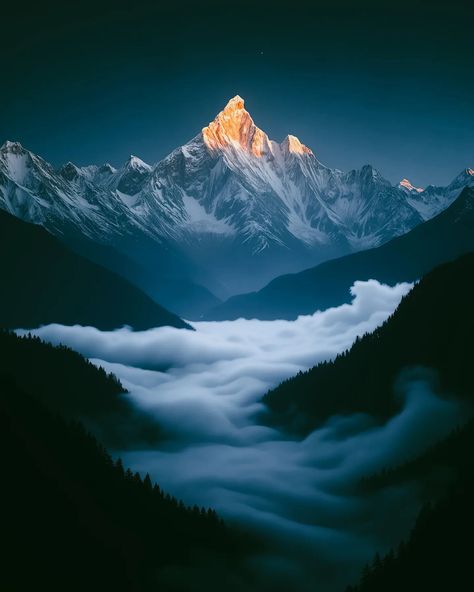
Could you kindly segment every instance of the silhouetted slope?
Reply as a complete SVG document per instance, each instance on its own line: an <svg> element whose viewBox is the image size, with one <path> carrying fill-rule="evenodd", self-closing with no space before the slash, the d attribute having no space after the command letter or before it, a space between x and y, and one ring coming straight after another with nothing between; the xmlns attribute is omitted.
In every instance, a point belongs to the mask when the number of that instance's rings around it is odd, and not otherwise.
<svg viewBox="0 0 474 592"><path fill-rule="evenodd" d="M220 304L221 300L205 287L184 276L186 268L186 262L176 263L184 277L174 277L178 274L166 265L167 261L171 256L168 249L165 256L157 249L153 250L153 255L144 256L140 263L115 248L92 241L84 236L61 237L61 241L78 254L101 266L106 268L129 281L157 302L186 319L199 320L204 312ZM205 276L204 271L200 274Z"/></svg>
<svg viewBox="0 0 474 592"><path fill-rule="evenodd" d="M91 325L103 329L112 329L128 324L137 330L164 325L190 328L180 318L164 309L137 288L119 276L91 262L67 248L41 227L23 222L0 210L0 247L2 254L0 265L1 288L0 293L0 326L13 328L18 327L31 328L50 323Z"/></svg>
<svg viewBox="0 0 474 592"><path fill-rule="evenodd" d="M0 330L0 375L8 376L12 380L22 389L35 394L49 409L69 419L80 419L91 430L109 445L118 446L139 442L155 442L162 436L159 427L153 419L133 406L126 396L125 390L117 378L92 364L77 353L65 346L55 347L42 341L36 337L19 337L10 331Z"/></svg>
<svg viewBox="0 0 474 592"><path fill-rule="evenodd" d="M424 366L437 370L440 393L451 393L474 400L474 384L472 371L474 322L473 308L474 284L474 254L468 254L451 263L440 266L425 276L402 301L393 315L379 328L355 342L351 348L330 362L325 362L286 381L265 395L264 400L270 413L269 421L279 423L297 431L306 432L331 415L364 412L383 418L395 413L401 403L394 395L394 385L401 371L412 366Z"/></svg>
<svg viewBox="0 0 474 592"><path fill-rule="evenodd" d="M186 507L179 501L163 493L157 485L153 486L148 476L144 479L125 470L120 462L113 462L103 448L78 424L67 424L11 382L2 378L0 382L0 434L2 454L2 568L0 572L0 589L9 591L50 590L106 590L138 592L147 590L212 589L213 575L225 586L221 571L229 560L238 561L240 544L212 510ZM181 572L188 586L174 587L169 582L169 569ZM186 569L192 565L196 569L193 576L187 575Z"/></svg>
<svg viewBox="0 0 474 592"><path fill-rule="evenodd" d="M207 314L206 318L213 320L235 319L239 317L269 319L283 318L293 319L302 314L310 314L317 310L339 305L351 300L349 289L355 281L373 279L392 285L398 282L416 280L440 263L446 262L474 249L474 190L466 188L451 206L436 217L418 226L403 236L396 238L377 248L336 259L299 273L276 278L260 291L233 297Z"/></svg>
<svg viewBox="0 0 474 592"><path fill-rule="evenodd" d="M474 582L471 563L472 547L471 541L474 524L474 512L472 502L474 494L474 420L470 419L464 426L458 428L419 456L397 467L389 468L364 480L362 484L362 493L416 482L418 494L426 503L407 542L401 544L397 552L391 552L383 558L377 555L374 561L365 568L361 581L358 585L349 587L346 592L368 592L410 590L457 590L472 589Z"/></svg>
<svg viewBox="0 0 474 592"><path fill-rule="evenodd" d="M347 587L347 592L371 592L430 591L468 590L474 588L474 577L472 569L472 534L474 526L474 506L472 502L474 494L474 471L455 482L448 493L433 505L427 505L421 512L407 542L400 545L396 553L391 552L381 559L378 554L372 563L364 569L360 585Z"/></svg>
<svg viewBox="0 0 474 592"><path fill-rule="evenodd" d="M420 486L420 493L423 499L432 499L445 489L447 485L452 484L459 478L465 478L474 473L474 457L472 453L474 446L474 419L470 419L466 424L453 430L449 435L436 443L416 458L411 459L400 465L393 467L388 467L381 471L364 479L361 484L362 490L369 492L410 482L417 482Z"/></svg>

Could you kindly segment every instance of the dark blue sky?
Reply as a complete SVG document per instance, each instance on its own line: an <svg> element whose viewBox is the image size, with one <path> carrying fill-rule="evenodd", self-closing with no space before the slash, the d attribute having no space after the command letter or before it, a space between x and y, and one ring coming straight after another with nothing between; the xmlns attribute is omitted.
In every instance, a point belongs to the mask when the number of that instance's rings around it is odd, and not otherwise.
<svg viewBox="0 0 474 592"><path fill-rule="evenodd" d="M447 183L465 166L474 166L474 73L472 21L474 10L455 0L448 2L400 1L390 7L381 2L278 2L171 2L164 8L162 2L88 2L75 5L48 1L30 7L7 8L1 43L0 140L15 139L57 165L68 160L81 164L124 161L131 152L152 163L195 135L236 94L242 95L256 123L277 141L290 132L298 136L327 165L347 170L370 162L394 183L406 175L414 184Z"/></svg>

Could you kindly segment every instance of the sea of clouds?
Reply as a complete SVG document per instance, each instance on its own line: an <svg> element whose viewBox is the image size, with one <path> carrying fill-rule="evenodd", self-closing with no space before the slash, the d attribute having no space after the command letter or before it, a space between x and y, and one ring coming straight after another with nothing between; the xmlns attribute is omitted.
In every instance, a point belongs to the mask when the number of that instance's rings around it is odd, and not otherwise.
<svg viewBox="0 0 474 592"><path fill-rule="evenodd" d="M430 389L430 374L424 370L411 370L401 376L396 389L405 403L401 412L382 426L363 414L334 418L302 440L258 423L262 395L283 380L347 349L355 338L378 327L394 310L411 287L410 283L390 287L373 280L353 284L351 303L289 321L246 320L192 323L196 331L164 327L136 333L128 328L105 332L90 327L49 325L34 332L49 342L67 344L119 377L136 407L157 419L166 439L156 446L138 449L131 446L115 452L129 467L152 476L163 488L188 503L214 507L223 517L266 541L265 552L248 560L247 580L236 585L244 589L335 591L354 581L363 562L405 534L417 511L413 491L406 487L366 496L360 496L356 487L362 477L415 455L461 420L457 403L437 398Z"/></svg>

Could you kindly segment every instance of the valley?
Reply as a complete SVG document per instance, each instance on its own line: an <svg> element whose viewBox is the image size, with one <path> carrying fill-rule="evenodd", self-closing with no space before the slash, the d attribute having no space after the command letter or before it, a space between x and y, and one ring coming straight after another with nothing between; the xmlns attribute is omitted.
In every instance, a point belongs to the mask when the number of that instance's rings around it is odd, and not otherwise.
<svg viewBox="0 0 474 592"><path fill-rule="evenodd" d="M106 5L10 4L3 8L0 174L0 430L3 458L0 591L105 592L443 592L472 589L471 556L474 423L473 337L474 252L473 86L469 8L438 3L286 3L153 2L123 3L117 0Z"/></svg>

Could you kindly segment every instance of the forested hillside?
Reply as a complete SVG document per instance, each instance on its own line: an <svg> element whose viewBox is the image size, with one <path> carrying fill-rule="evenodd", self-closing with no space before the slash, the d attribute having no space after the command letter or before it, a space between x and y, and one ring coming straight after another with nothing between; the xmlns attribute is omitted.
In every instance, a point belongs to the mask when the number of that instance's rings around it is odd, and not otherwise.
<svg viewBox="0 0 474 592"><path fill-rule="evenodd" d="M6 330L0 330L0 374L10 377L19 388L33 394L52 411L70 419L80 420L109 446L121 446L127 443L156 441L160 436L159 426L154 420L136 409L128 400L125 390L117 378L92 364L78 353L65 346L55 347L33 336L20 337Z"/></svg>
<svg viewBox="0 0 474 592"><path fill-rule="evenodd" d="M474 332L474 317L472 310L474 291L474 254L468 254L451 263L440 266L425 276L402 301L396 311L381 327L357 340L349 350L336 357L334 361L325 362L286 381L265 395L264 401L269 411L268 420L304 433L331 415L364 412L380 418L386 418L395 413L403 402L395 396L397 380L403 370L422 365L433 370L439 382L432 387L442 394L452 394L473 400L472 349L472 336Z"/></svg>
<svg viewBox="0 0 474 592"><path fill-rule="evenodd" d="M420 496L425 500L425 504L412 531L406 541L382 557L378 554L364 570L359 585L348 587L347 592L397 592L401 590L420 590L439 591L471 589L473 584L472 565L472 530L474 526L474 513L472 501L474 493L474 461L472 453L474 445L474 423L471 419L466 425L453 431L449 436L436 444L419 457L399 467L395 467L366 479L361 485L366 492L409 483L417 483Z"/></svg>
<svg viewBox="0 0 474 592"><path fill-rule="evenodd" d="M101 410L107 409L123 390L117 379L96 368L67 348L54 348L36 340L3 333L0 337L2 343L0 377L0 434L2 455L2 526L1 535L3 550L0 589L9 591L52 590L109 590L137 592L148 590L214 590L214 581L222 582L242 555L243 542L239 535L228 529L212 509L186 506L161 490L159 486L123 467L120 460L113 461L104 448L77 421L68 421L51 409L77 412L81 392L89 403L102 394ZM23 356L23 373L19 372L22 361L19 351Z"/></svg>

